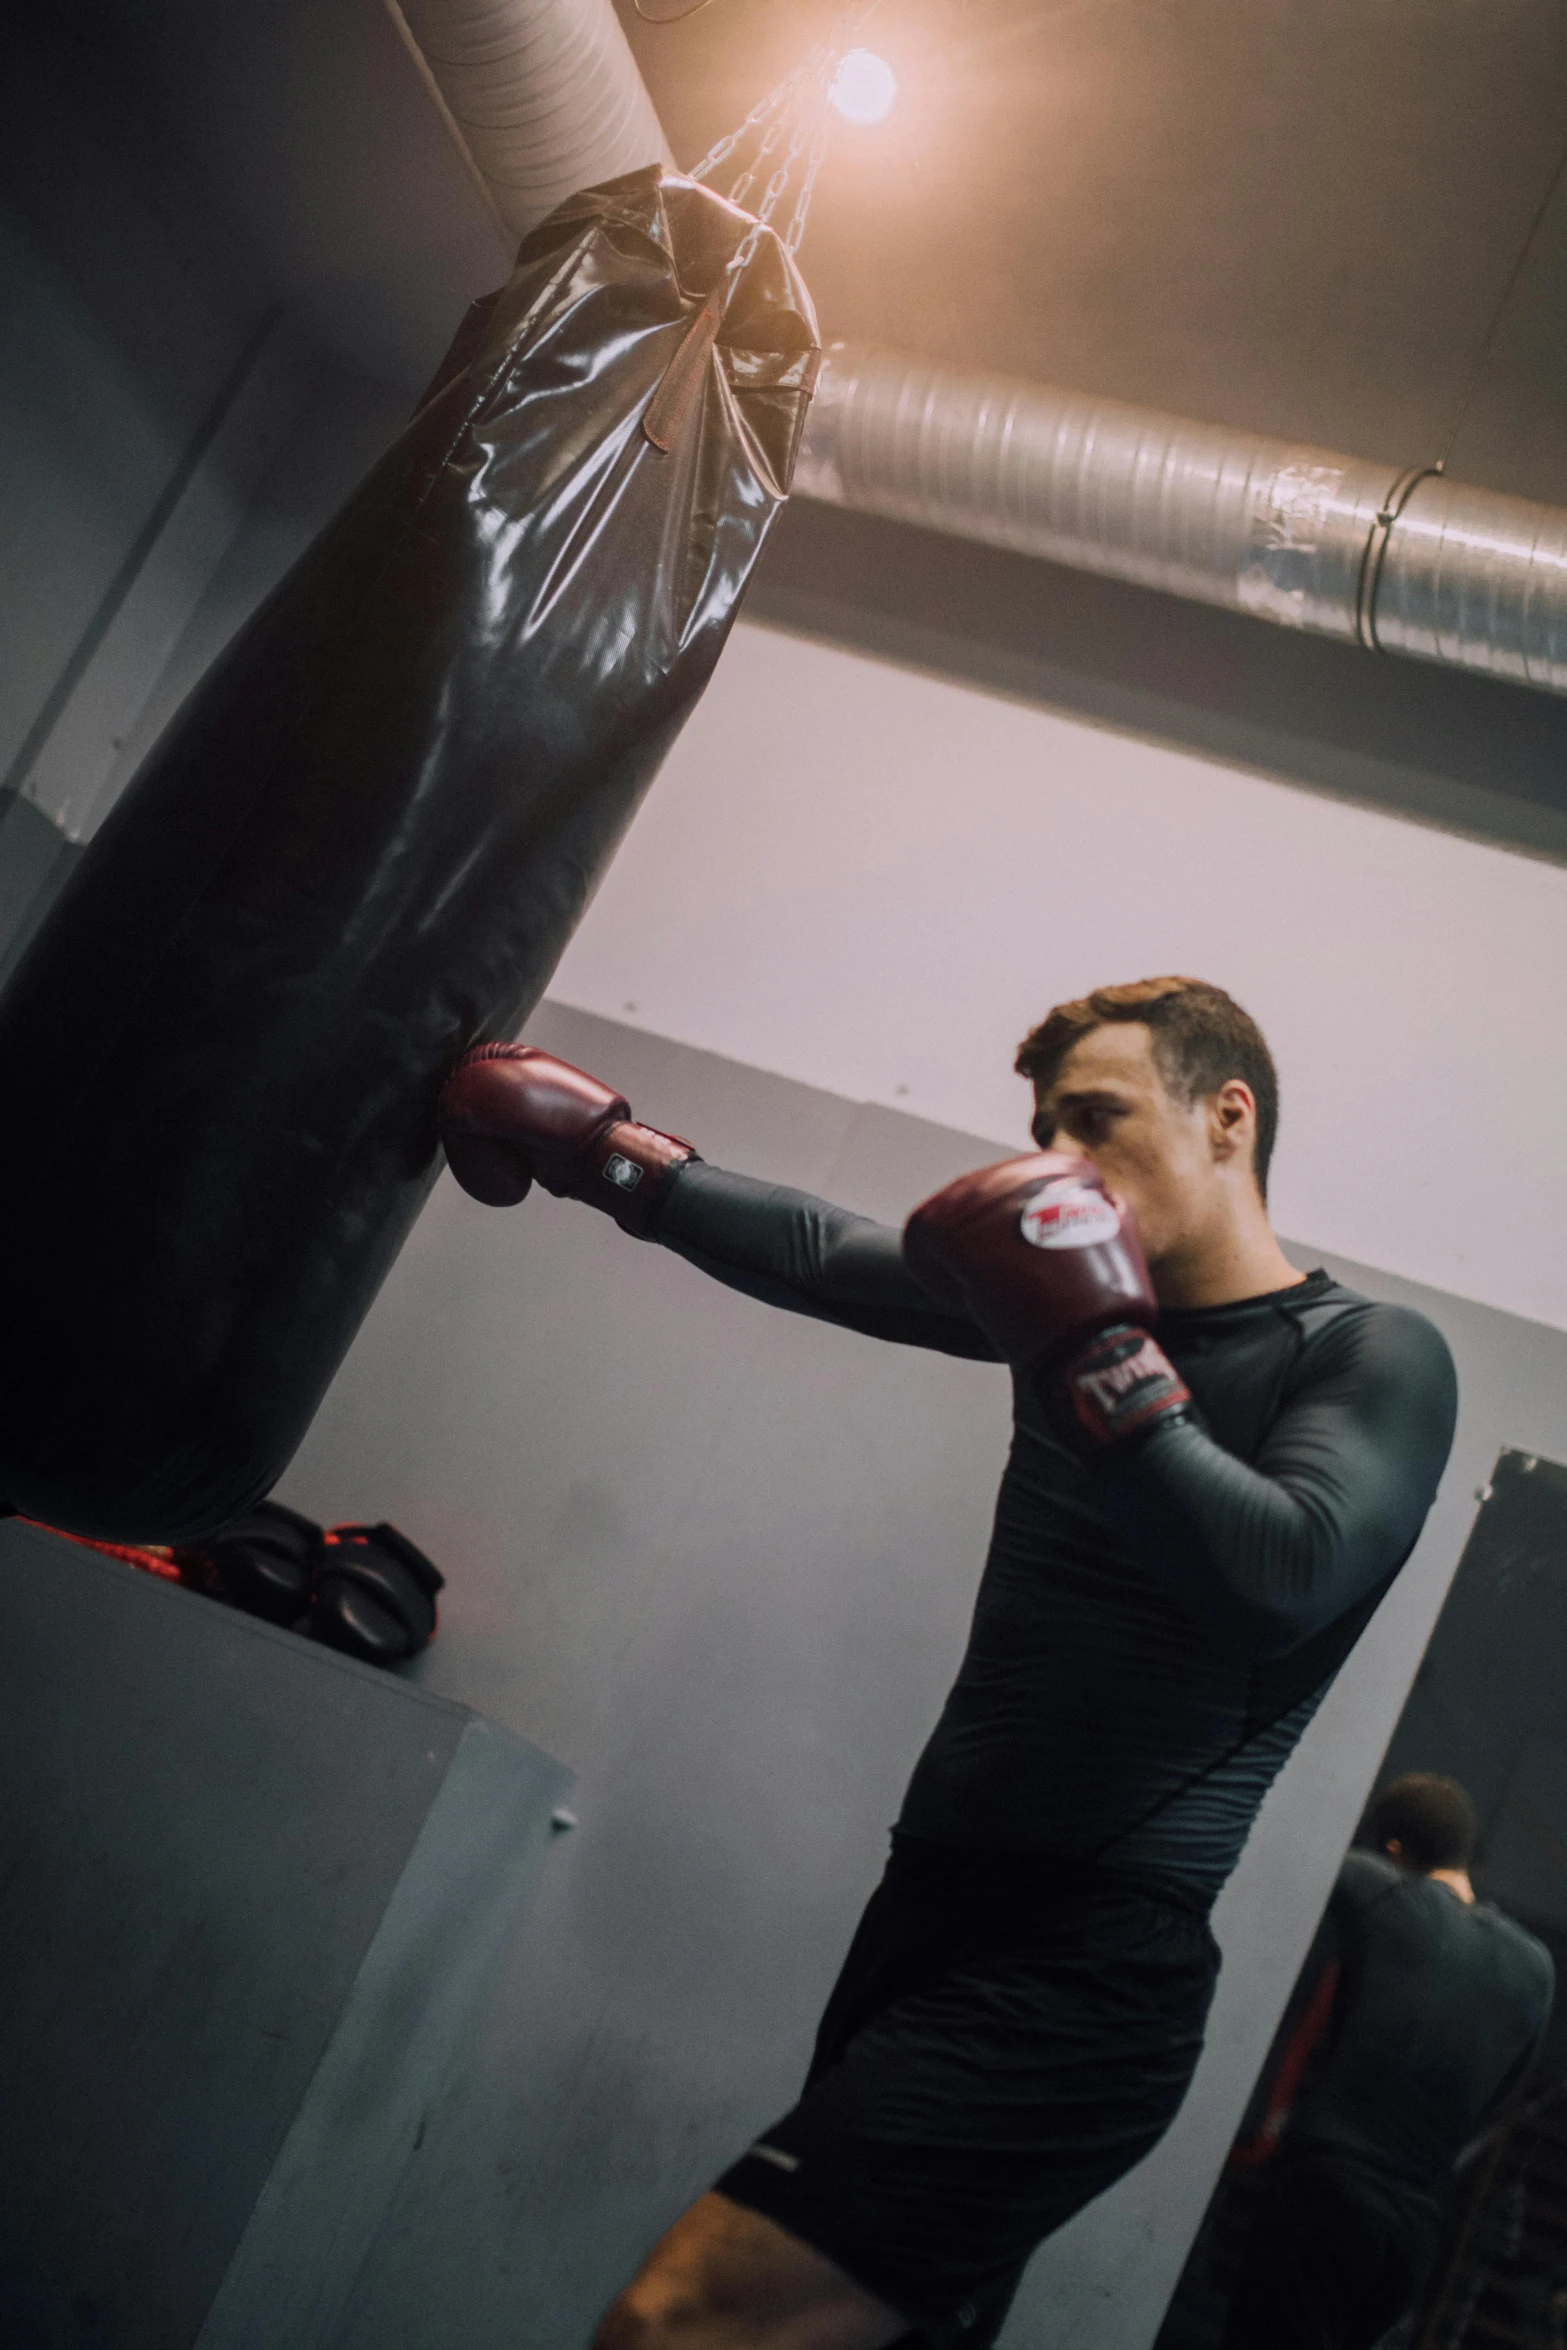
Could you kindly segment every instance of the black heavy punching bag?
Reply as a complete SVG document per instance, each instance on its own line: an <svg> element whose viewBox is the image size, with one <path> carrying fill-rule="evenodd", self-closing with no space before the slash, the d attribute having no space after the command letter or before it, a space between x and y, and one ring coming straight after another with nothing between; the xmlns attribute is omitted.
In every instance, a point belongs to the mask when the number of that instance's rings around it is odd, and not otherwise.
<svg viewBox="0 0 1567 2350"><path fill-rule="evenodd" d="M216 1529L265 1493L293 1452L437 1173L434 1108L442 1078L473 1041L511 1033L536 1003L634 809L709 676L789 479L819 356L810 301L778 237L705 189L651 167L574 197L527 238L508 286L470 313L431 392L403 436L199 687L105 824L0 1002L0 1503L80 1533L164 1542Z"/></svg>

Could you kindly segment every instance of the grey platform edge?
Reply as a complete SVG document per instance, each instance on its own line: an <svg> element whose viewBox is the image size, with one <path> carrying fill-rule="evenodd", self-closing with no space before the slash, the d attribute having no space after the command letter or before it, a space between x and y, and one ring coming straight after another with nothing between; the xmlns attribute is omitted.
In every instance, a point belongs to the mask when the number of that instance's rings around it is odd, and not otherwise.
<svg viewBox="0 0 1567 2350"><path fill-rule="evenodd" d="M0 1875L13 1897L9 1925L0 1919L0 2086L11 2118L4 2329L20 2350L327 2350L437 2096L452 2078L549 1843L572 1774L506 1730L419 1689L16 1523L0 1524Z"/></svg>
<svg viewBox="0 0 1567 2350"><path fill-rule="evenodd" d="M294 2350L327 2350L384 2214L418 2145L431 2105L446 2083L491 1982L551 1832L550 1813L571 1786L570 1774L490 1722L475 1717L468 1725L357 1977L344 2010L199 2335L197 2350L258 2350L285 2342Z"/></svg>

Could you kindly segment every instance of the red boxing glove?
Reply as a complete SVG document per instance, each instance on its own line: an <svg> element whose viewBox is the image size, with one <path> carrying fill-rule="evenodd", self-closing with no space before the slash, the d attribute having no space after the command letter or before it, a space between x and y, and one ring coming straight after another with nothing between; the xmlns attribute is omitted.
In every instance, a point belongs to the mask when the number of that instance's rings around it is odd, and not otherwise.
<svg viewBox="0 0 1567 2350"><path fill-rule="evenodd" d="M632 1121L627 1100L584 1072L536 1048L496 1042L467 1052L445 1084L438 1108L439 1133L454 1177L470 1195L492 1206L521 1202L535 1180L555 1196L574 1198L603 1209L633 1236L647 1236L654 1192L668 1171L697 1155L689 1143Z"/></svg>
<svg viewBox="0 0 1567 2350"><path fill-rule="evenodd" d="M1034 1374L1065 1408L1073 1433L1099 1447L1121 1441L1190 1411L1191 1395L1150 1332L1159 1311L1131 1212L1108 1192L1092 1163L1066 1154L1043 1151L963 1176L917 1208L904 1230L905 1259L918 1279L944 1302L961 1307L980 1325L1005 1360Z"/></svg>

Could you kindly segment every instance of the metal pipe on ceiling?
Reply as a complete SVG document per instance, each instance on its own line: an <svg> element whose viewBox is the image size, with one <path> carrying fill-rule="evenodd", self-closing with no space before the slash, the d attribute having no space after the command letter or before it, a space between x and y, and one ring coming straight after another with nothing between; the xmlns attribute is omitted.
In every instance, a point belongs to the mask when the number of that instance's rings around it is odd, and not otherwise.
<svg viewBox="0 0 1567 2350"><path fill-rule="evenodd" d="M658 161L672 161L657 115L610 0L384 0L497 224L512 244L575 191Z"/></svg>
<svg viewBox="0 0 1567 2350"><path fill-rule="evenodd" d="M1454 483L1432 469L1407 470L1018 380L944 368L895 352L838 344L827 355L793 486L809 496L1249 613L1277 624L1567 693L1567 510Z"/></svg>

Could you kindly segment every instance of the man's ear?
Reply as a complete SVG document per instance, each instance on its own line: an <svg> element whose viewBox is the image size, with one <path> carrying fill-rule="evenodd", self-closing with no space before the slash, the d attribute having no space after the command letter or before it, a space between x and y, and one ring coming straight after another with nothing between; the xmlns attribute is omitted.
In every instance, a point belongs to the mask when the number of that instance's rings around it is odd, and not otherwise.
<svg viewBox="0 0 1567 2350"><path fill-rule="evenodd" d="M1227 1080L1209 1099L1210 1129L1215 1157L1225 1161L1255 1150L1256 1124L1256 1102L1251 1089L1242 1079Z"/></svg>

